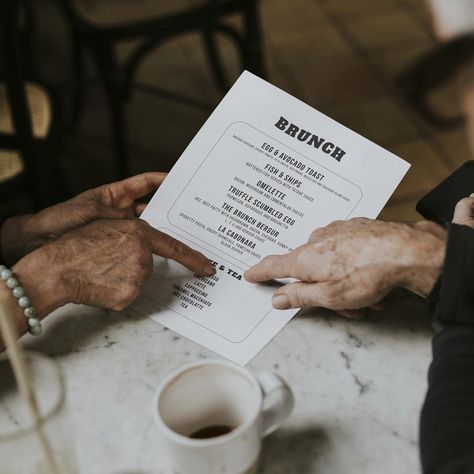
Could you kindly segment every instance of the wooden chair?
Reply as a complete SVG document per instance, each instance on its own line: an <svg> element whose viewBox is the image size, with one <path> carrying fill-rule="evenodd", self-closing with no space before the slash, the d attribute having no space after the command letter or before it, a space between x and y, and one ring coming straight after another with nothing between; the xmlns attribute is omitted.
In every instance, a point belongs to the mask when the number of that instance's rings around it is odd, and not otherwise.
<svg viewBox="0 0 474 474"><path fill-rule="evenodd" d="M75 65L75 73L80 82L84 84L84 71L82 59L84 51L90 54L97 68L106 95L114 141L119 177L127 176L129 168L123 103L130 98L137 69L141 61L146 55L165 41L190 32L200 32L203 38L209 62L216 84L224 92L229 86L224 65L217 46L217 35L224 35L231 39L236 47L241 59L242 67L262 76L264 75L261 34L259 24L259 0L58 0L71 25L76 60ZM120 67L116 55L116 46L123 40L139 39L138 44ZM83 101L81 86L75 97L75 123L77 123ZM243 20L243 32L224 20L231 15L239 15ZM163 91L155 91L163 97ZM169 99L177 96L170 94Z"/></svg>
<svg viewBox="0 0 474 474"><path fill-rule="evenodd" d="M1 0L0 7L0 198L5 198L15 194L25 193L36 210L59 201L67 195L66 186L58 163L59 141L55 119L57 113L57 106L51 92L37 81L26 81L23 74L22 53L21 46L25 44L21 37L20 18L23 6L18 0Z"/></svg>
<svg viewBox="0 0 474 474"><path fill-rule="evenodd" d="M414 108L423 119L431 125L440 129L454 129L463 125L464 119L463 115L455 116L448 116L429 101L430 97L436 90L441 88L455 78L457 73L465 67L472 64L474 57L474 34L470 33L456 38L448 42L436 46L432 49L424 53L403 71L397 79L396 86L401 94Z"/></svg>

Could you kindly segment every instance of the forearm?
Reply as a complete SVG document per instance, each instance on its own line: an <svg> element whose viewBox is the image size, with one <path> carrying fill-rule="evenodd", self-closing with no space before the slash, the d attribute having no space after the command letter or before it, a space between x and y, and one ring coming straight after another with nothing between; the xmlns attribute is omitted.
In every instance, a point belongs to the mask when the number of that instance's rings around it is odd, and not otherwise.
<svg viewBox="0 0 474 474"><path fill-rule="evenodd" d="M472 450L472 439L474 439L474 230L463 226L451 226L449 235L445 262L437 296L432 305L434 312L434 323L439 333L433 338L433 360L429 375L429 387L421 417L420 430L420 443L422 464L425 473L436 473L471 472L474 468L474 454Z"/></svg>
<svg viewBox="0 0 474 474"><path fill-rule="evenodd" d="M24 215L7 218L4 222L0 229L0 246L2 258L9 266L13 265L30 252L44 243L45 239L40 235L34 221L35 219L34 215Z"/></svg>
<svg viewBox="0 0 474 474"><path fill-rule="evenodd" d="M437 474L458 472L463 473L471 472L474 467L474 453L472 449L472 441L474 437L474 327L451 326L444 328L433 340L433 360L429 375L429 387L421 415L420 428L420 453L424 473Z"/></svg>
<svg viewBox="0 0 474 474"><path fill-rule="evenodd" d="M445 258L446 248L446 235L443 230L433 229L431 225L423 222L425 230L420 231L421 225L415 226L413 233L408 233L405 237L400 239L400 260L398 274L398 285L407 289L425 298L430 294L438 279L442 269Z"/></svg>
<svg viewBox="0 0 474 474"><path fill-rule="evenodd" d="M56 267L52 261L47 250L42 249L33 252L24 257L11 268L14 275L18 280L32 304L37 311L39 319L43 319L50 313L68 302L68 298L66 295L66 290L59 277ZM2 300L6 302L9 313L13 316L18 334L21 336L28 331L28 323L22 309L17 305L17 299L13 297L11 290L7 288L3 281L0 281L0 296ZM4 351L4 344L0 332L0 351Z"/></svg>

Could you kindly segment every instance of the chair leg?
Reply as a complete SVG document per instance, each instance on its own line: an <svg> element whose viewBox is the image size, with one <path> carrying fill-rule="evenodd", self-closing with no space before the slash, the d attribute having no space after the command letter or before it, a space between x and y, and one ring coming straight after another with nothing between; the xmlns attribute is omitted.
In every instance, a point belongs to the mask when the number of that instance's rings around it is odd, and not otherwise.
<svg viewBox="0 0 474 474"><path fill-rule="evenodd" d="M266 77L263 54L263 42L260 21L260 17L259 0L246 0L244 3L243 11L246 34L247 63L247 67L250 71L263 78Z"/></svg>
<svg viewBox="0 0 474 474"><path fill-rule="evenodd" d="M127 148L126 129L126 125L123 107L123 90L120 73L114 53L113 48L109 45L91 46L91 51L97 66L101 79L106 97L110 119L116 157L117 171L118 178L121 179L129 175L128 151Z"/></svg>
<svg viewBox="0 0 474 474"><path fill-rule="evenodd" d="M72 68L74 77L73 78L74 88L72 98L72 106L70 130L73 133L80 125L80 121L84 105L85 96L84 91L84 51L81 43L74 31L71 36L72 46L72 55L71 55L73 63Z"/></svg>
<svg viewBox="0 0 474 474"><path fill-rule="evenodd" d="M211 30L207 29L203 32L203 38L207 56L213 75L216 86L224 93L228 91L230 87L226 76L225 69L221 56L219 52L215 34Z"/></svg>
<svg viewBox="0 0 474 474"><path fill-rule="evenodd" d="M50 206L63 201L71 197L70 190L62 167L60 161L60 153L59 144L56 137L51 137L51 142L36 142L36 148L38 156L48 157L42 161L41 170L38 170L38 177L40 180L42 188L41 194L42 198L42 206Z"/></svg>

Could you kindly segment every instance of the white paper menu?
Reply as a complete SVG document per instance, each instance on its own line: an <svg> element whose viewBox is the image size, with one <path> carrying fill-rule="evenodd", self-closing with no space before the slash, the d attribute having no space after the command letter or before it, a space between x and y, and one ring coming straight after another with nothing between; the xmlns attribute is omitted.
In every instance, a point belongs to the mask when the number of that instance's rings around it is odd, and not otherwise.
<svg viewBox="0 0 474 474"><path fill-rule="evenodd" d="M254 357L284 326L296 314L296 310L279 311L272 308L271 299L275 286L247 283L242 274L266 255L285 253L306 242L312 231L335 220L364 217L375 219L409 168L409 164L272 85L248 72L244 72L186 149L143 213L142 218L152 225L202 252L215 262L216 274L209 278L198 277L179 264L155 256L154 275L146 284L134 308L180 334L242 365Z"/></svg>

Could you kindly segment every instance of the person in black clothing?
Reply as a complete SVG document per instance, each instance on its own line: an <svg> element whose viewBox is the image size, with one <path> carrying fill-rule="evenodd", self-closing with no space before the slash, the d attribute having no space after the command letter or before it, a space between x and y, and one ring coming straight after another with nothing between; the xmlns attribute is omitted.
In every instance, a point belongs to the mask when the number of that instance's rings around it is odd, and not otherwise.
<svg viewBox="0 0 474 474"><path fill-rule="evenodd" d="M421 415L420 432L420 448L423 471L428 474L461 474L474 473L474 280L474 195L457 205L453 223L449 229L445 262L441 277L430 297L430 308L434 316L433 320L436 333L433 339L433 359L429 373L429 388Z"/></svg>
<svg viewBox="0 0 474 474"><path fill-rule="evenodd" d="M118 182L102 186L83 193L68 201L46 209L36 214L13 217L0 221L0 263L10 268L36 310L38 319L42 319L58 307L70 302L87 304L118 310L125 308L138 296L142 283L152 273L153 254L176 260L198 274L210 276L214 273L214 266L205 256L173 238L153 228L137 218L145 206L137 201L156 189L166 177L165 173L146 173ZM12 310L19 334L26 333L29 324L10 289L0 280L0 299ZM4 348L0 333L0 351ZM1 270L10 273L5 267Z"/></svg>
<svg viewBox="0 0 474 474"><path fill-rule="evenodd" d="M431 474L457 474L474 473L474 202L474 194L457 204L453 222L447 231L436 224L423 221L414 225L359 219L335 222L324 228L314 231L308 243L285 255L268 256L244 275L249 282L257 282L280 278L295 278L300 281L280 287L273 296L273 304L276 309L319 307L330 308L348 317L359 318L367 313L367 308L377 308L387 293L397 287L403 286L428 298L430 308L434 316L434 325L437 332L433 339L433 360L429 373L429 388L421 417L420 444L423 472Z"/></svg>

